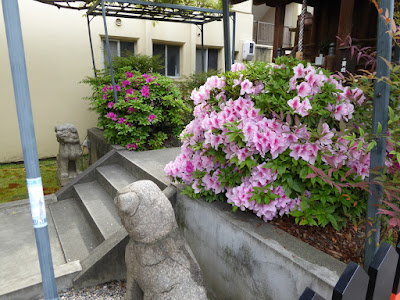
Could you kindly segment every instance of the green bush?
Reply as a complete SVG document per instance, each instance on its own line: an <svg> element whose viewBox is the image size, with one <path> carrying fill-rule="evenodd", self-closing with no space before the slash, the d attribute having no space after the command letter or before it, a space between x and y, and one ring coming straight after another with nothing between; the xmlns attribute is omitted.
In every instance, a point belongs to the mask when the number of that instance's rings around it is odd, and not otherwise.
<svg viewBox="0 0 400 300"><path fill-rule="evenodd" d="M88 77L82 81L90 85L93 91L92 97L88 97L91 103L91 108L99 114L98 126L104 129L104 135L108 142L115 144L120 144L132 150L144 150L157 149L163 147L166 141L174 136L178 136L186 124L181 116L190 113L190 108L183 101L180 92L171 79L156 73L150 74L142 73L143 70L152 70L158 67L152 58L142 56L137 60L133 57L116 59L116 65L114 71L118 99L115 103L111 78L108 72L104 70L98 74L97 78ZM135 61L142 62L135 67L130 64ZM129 64L124 67L123 62Z"/></svg>

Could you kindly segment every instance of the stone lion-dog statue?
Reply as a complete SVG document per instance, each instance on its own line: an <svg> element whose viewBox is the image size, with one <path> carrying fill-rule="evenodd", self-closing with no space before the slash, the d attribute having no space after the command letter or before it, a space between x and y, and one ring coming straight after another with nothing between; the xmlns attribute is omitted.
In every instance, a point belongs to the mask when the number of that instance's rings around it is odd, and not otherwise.
<svg viewBox="0 0 400 300"><path fill-rule="evenodd" d="M82 169L82 149L80 145L80 141L79 136L77 130L74 125L68 124L63 124L55 126L56 136L59 143L59 152L57 156L57 162L58 166L57 173L57 177L62 187L80 174Z"/></svg>
<svg viewBox="0 0 400 300"><path fill-rule="evenodd" d="M130 237L126 250L125 258L127 269L127 288L125 300L208 300L203 282L200 268L187 243L179 231L172 205L168 199L154 182L146 180L141 180L133 183L120 190L114 200L121 220Z"/></svg>

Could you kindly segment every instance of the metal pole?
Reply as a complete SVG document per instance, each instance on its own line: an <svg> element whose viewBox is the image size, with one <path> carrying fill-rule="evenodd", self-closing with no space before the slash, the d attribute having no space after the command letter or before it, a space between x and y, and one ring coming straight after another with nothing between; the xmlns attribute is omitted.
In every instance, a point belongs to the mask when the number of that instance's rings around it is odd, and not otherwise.
<svg viewBox="0 0 400 300"><path fill-rule="evenodd" d="M201 33L201 51L202 67L202 72L205 72L205 65L204 48L204 28L202 23L200 27Z"/></svg>
<svg viewBox="0 0 400 300"><path fill-rule="evenodd" d="M230 55L230 40L229 19L229 0L222 0L223 8L223 13L224 43L225 64L225 72L230 71L231 64L229 63L231 62Z"/></svg>
<svg viewBox="0 0 400 300"><path fill-rule="evenodd" d="M90 45L91 51L92 62L93 66L94 76L97 77L96 70L95 62L94 57L93 47L92 40L90 25L90 22L88 14L86 17L87 17L87 22L89 38Z"/></svg>
<svg viewBox="0 0 400 300"><path fill-rule="evenodd" d="M110 49L108 32L107 28L106 17L105 9L104 0L102 0L102 12L104 25L106 44L107 48L109 65L111 78L113 87L113 91L115 103L119 102L118 101L118 100L114 75L112 64L111 53Z"/></svg>
<svg viewBox="0 0 400 300"><path fill-rule="evenodd" d="M18 118L20 135L25 165L27 185L30 203L33 225L35 234L42 280L44 299L58 299L57 287L55 281L49 238L42 182L40 173L34 127L27 74L19 11L18 1L14 0L2 0L3 13L6 32L9 56Z"/></svg>
<svg viewBox="0 0 400 300"><path fill-rule="evenodd" d="M235 62L235 43L236 27L236 12L233 12L233 25L232 42L232 64L236 63Z"/></svg>
<svg viewBox="0 0 400 300"><path fill-rule="evenodd" d="M389 84L384 80L379 80L382 77L390 78L390 69L383 59L391 62L392 42L392 37L387 33L387 25L381 16L378 16L377 62L376 73L378 79L375 81L373 109L373 123L372 131L374 135L377 133L378 124L381 124L382 130L377 139L377 144L371 151L369 183L370 181L370 192L368 196L368 203L366 232L367 236L365 246L365 252L364 269L367 270L377 250L380 239L380 218L377 214L379 206L382 203L383 189L380 184L372 184L377 176L376 171L382 173L385 165L386 149L386 142L390 88ZM393 18L394 0L379 0L379 6L384 12L389 9L389 18Z"/></svg>

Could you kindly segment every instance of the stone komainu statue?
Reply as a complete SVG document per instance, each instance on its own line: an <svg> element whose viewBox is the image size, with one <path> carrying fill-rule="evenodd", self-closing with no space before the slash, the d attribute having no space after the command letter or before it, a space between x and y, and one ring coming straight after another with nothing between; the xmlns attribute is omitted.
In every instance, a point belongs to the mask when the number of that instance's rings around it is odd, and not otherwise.
<svg viewBox="0 0 400 300"><path fill-rule="evenodd" d="M59 152L57 156L58 169L57 170L57 177L60 182L61 186L65 185L74 178L78 176L82 169L82 150L80 144L79 136L77 130L74 125L68 124L63 124L55 126L56 137L59 144Z"/></svg>
<svg viewBox="0 0 400 300"><path fill-rule="evenodd" d="M149 299L156 300L208 300L202 278L201 271L188 245L179 231L171 203L161 190L151 181L144 180L135 182L120 190L115 199L117 210L122 222L130 237L125 256L127 271L127 290L125 300L145 300Z"/></svg>

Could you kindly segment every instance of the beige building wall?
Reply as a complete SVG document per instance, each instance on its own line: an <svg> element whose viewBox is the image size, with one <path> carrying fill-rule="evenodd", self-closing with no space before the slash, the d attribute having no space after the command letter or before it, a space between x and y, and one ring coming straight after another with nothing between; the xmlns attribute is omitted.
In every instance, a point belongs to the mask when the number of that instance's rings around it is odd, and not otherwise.
<svg viewBox="0 0 400 300"><path fill-rule="evenodd" d="M18 0L19 4L32 106L38 151L40 158L57 156L58 144L55 137L54 126L63 123L70 123L76 125L82 142L86 136L87 129L96 126L98 116L89 110L88 101L83 99L91 94L90 88L80 82L84 77L93 75L87 26L83 11L60 9L31 0ZM107 21L110 38L135 41L135 54L152 55L153 41L180 46L180 76L193 74L195 68L195 48L200 46L199 31L195 25L130 19L122 19L122 26L117 26L114 18L108 17ZM2 114L0 121L0 162L23 161L8 54L3 17L0 17L0 95ZM232 7L237 11L236 48L239 52L238 58L241 59L241 41L252 39L252 2L248 1ZM205 46L219 49L219 68L223 70L223 22L214 22L204 26ZM102 17L95 17L91 22L91 26L96 67L101 68L103 64L102 39L105 35ZM0 3L0 16L2 16L2 8Z"/></svg>

